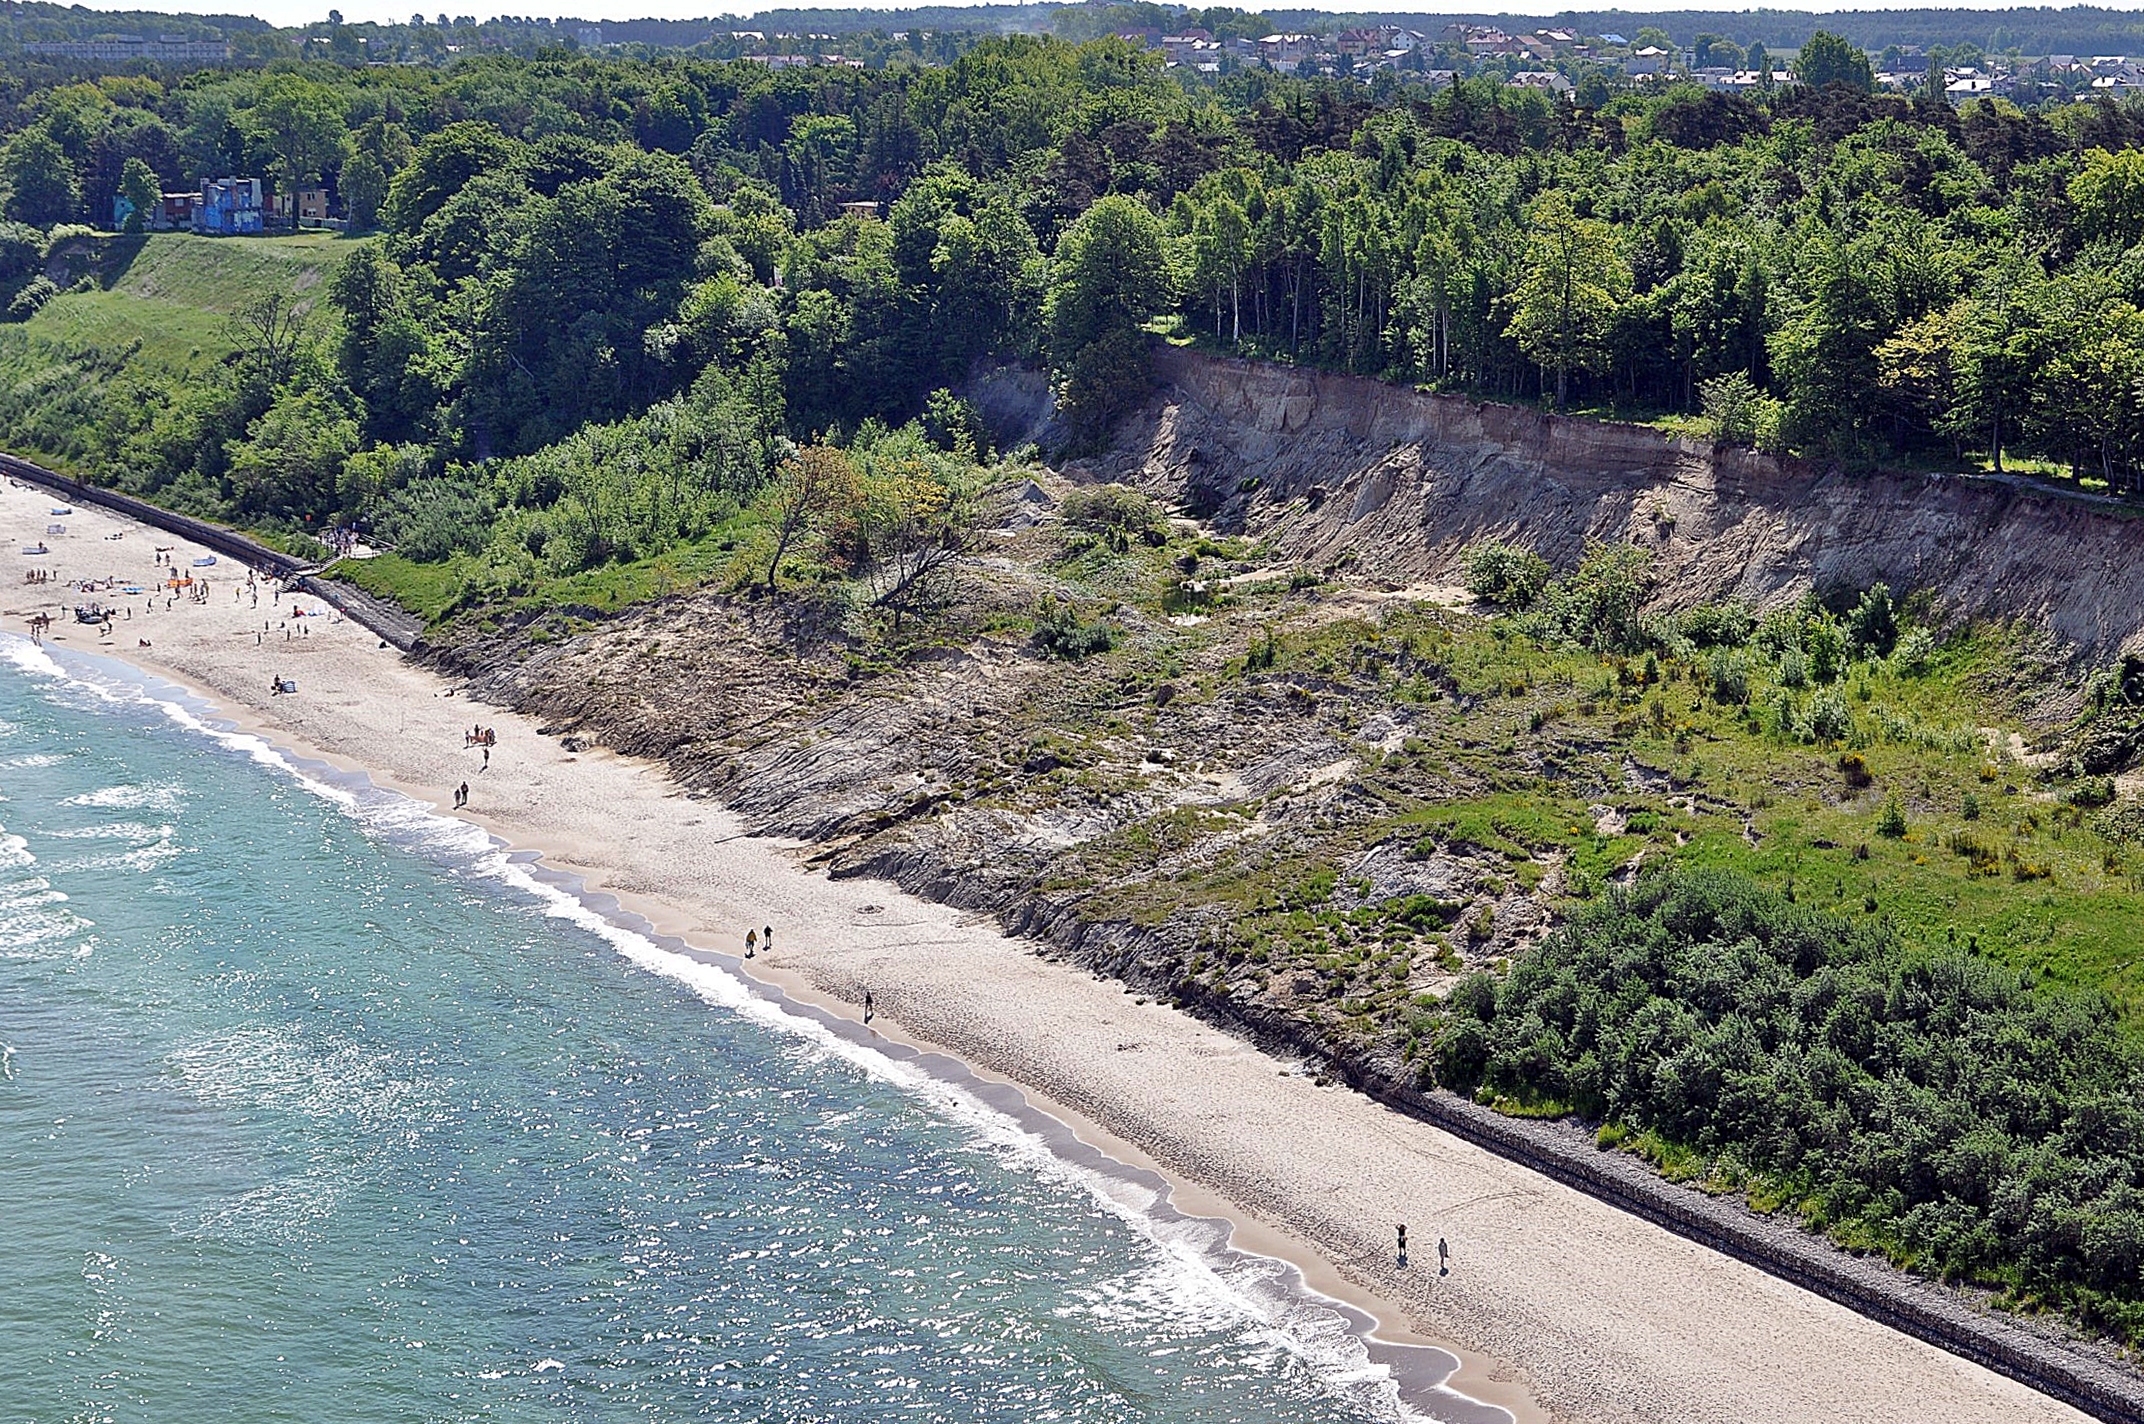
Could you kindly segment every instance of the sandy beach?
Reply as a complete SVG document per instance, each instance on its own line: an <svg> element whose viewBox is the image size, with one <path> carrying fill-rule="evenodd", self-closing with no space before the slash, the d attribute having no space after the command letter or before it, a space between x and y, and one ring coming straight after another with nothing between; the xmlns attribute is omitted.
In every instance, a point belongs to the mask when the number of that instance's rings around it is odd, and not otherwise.
<svg viewBox="0 0 2144 1424"><path fill-rule="evenodd" d="M12 484L0 491L0 634L26 637L32 613L52 613L55 648L117 657L195 690L232 722L479 824L671 934L711 950L738 953L747 927L776 926L775 948L746 967L800 999L858 1019L868 989L883 1033L946 1051L1024 1091L1104 1152L1171 1178L1178 1208L1234 1221L1239 1246L1296 1261L1316 1288L1379 1316L1386 1336L1450 1347L1464 1362L1451 1387L1529 1420L1811 1421L2076 1421L2086 1416L2003 1378L1598 1202L1343 1089L1323 1086L1230 1035L1037 954L989 924L869 881L831 881L804 868L787 847L746 836L721 806L688 798L655 767L601 752L569 752L515 715L471 701L312 599L247 594L245 570L228 559L194 570L203 549L95 509L56 515L51 492ZM148 585L158 546L172 547L180 571L208 578L208 598L75 592L67 581L111 576ZM72 621L72 605L95 600L122 610L108 637ZM1416 1250L1405 1270L1393 1258L1393 1223L1405 1221ZM488 765L464 736L477 723L497 730ZM1438 1238L1451 1244L1450 1274L1435 1269ZM26 585L25 570L51 568L53 583ZM271 694L272 678L295 681L292 695ZM467 782L469 806L455 810L453 789Z"/></svg>

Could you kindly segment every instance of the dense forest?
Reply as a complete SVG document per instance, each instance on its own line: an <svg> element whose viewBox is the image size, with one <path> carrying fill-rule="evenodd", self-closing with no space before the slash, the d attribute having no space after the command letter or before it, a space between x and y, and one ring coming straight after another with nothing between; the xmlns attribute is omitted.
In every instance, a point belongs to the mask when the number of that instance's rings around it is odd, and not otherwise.
<svg viewBox="0 0 2144 1424"><path fill-rule="evenodd" d="M355 227L385 234L355 251L299 342L260 342L214 381L102 400L69 451L90 472L260 522L374 515L403 485L434 479L498 502L523 497L475 468L625 422L673 461L664 409L745 395L767 440L802 439L910 417L986 355L1047 362L1075 440L1094 441L1141 391L1150 333L1449 389L1641 416L1701 416L1718 435L1840 460L2042 460L2127 490L2144 455L2138 392L2144 323L2142 110L2103 101L2032 113L1790 84L1760 101L1678 89L1577 103L1473 82L1431 92L1249 74L1187 88L1130 45L1009 38L939 68L786 70L693 60L475 59L443 69L312 66L3 88L1 295L20 319L47 293L37 271L57 227L110 216L112 196L234 171L330 185ZM701 478L748 487L771 447L760 451ZM10 426L37 427L17 391Z"/></svg>

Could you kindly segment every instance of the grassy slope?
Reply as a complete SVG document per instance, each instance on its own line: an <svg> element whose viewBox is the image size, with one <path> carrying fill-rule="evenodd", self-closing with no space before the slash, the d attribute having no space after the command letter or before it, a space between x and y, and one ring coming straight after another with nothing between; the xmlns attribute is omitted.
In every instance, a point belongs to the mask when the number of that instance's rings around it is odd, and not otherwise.
<svg viewBox="0 0 2144 1424"><path fill-rule="evenodd" d="M181 369L200 357L216 358L236 348L229 318L245 304L272 290L318 302L318 287L355 245L331 233L303 233L266 238L233 239L174 234L149 235L136 251L122 238L107 245L100 288L93 291L64 293L45 305L24 327L31 337L71 345L90 343L113 350L140 339L139 361L169 369Z"/></svg>
<svg viewBox="0 0 2144 1424"><path fill-rule="evenodd" d="M709 583L726 581L732 573L741 530L750 522L742 516L695 543L683 545L651 558L547 578L525 595L488 606L489 614L514 613L557 607L578 607L609 612ZM479 561L466 557L431 563L416 562L392 553L336 565L335 574L377 595L392 600L433 626L471 602L464 588L465 573L478 567Z"/></svg>
<svg viewBox="0 0 2144 1424"><path fill-rule="evenodd" d="M306 233L258 238L205 238L182 233L93 240L95 289L62 292L21 325L0 326L0 409L9 417L3 437L10 451L75 471L83 467L87 448L73 427L96 419L99 389L121 375L168 387L208 371L238 347L233 314L265 292L280 291L318 306L323 282L357 244L332 233Z"/></svg>
<svg viewBox="0 0 2144 1424"><path fill-rule="evenodd" d="M1277 861L1205 812L1167 809L1068 853L1054 878L1058 889L1107 889L1105 912L1155 924L1207 905L1226 908L1210 935L1216 988L1247 971L1263 979L1290 965L1345 982L1362 1010L1399 1010L1410 995L1400 957L1440 957L1467 941L1466 925L1409 937L1383 915L1318 905L1366 848L1394 839L1493 854L1512 883L1530 888L1560 864L1580 895L1644 858L1733 869L1811 904L1894 922L1910 944L1969 947L2064 985L2106 991L2134 1024L2144 1024L2144 847L2129 844L2110 815L2071 805L2009 750L2027 729L2015 687L2029 656L2012 635L1991 628L1957 638L1918 672L1860 662L1837 683L1853 718L1847 737L1821 746L1780 731L1778 662L1749 652L1749 705L1716 702L1704 664L1666 659L1650 684L1643 663L1535 641L1502 620L1389 601L1368 615L1274 584L1241 588L1221 617L1191 628L1167 625L1175 546L1087 568L1060 562L1050 572L1094 599L1143 604L1145 632L1102 656L1132 710L1115 729L1045 712L1010 736L1075 744L1127 734L1167 741L1167 726L1201 704L1239 726L1285 690L1296 713L1277 741L1303 740L1318 726L1346 741L1383 714L1401 719L1409 734L1389 752L1355 742L1357 809ZM1058 788L977 785L978 802L1026 814L1049 808ZM1155 871L1156 853L1211 838L1194 871ZM1163 679L1179 690L1166 714L1139 706ZM1907 820L1903 837L1882 834L1882 810L1894 798ZM1271 668L1247 667L1246 651L1272 637ZM1868 784L1853 785L1840 760L1861 757ZM1805 707L1816 689L1787 693Z"/></svg>

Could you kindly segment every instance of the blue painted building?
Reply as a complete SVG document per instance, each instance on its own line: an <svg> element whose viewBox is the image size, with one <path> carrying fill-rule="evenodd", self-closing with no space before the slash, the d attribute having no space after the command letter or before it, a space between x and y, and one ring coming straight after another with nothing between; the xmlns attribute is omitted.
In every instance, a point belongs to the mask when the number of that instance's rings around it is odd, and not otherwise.
<svg viewBox="0 0 2144 1424"><path fill-rule="evenodd" d="M201 201L194 211L193 226L195 233L209 235L258 235L263 231L264 215L262 184L260 178L230 178L202 180Z"/></svg>

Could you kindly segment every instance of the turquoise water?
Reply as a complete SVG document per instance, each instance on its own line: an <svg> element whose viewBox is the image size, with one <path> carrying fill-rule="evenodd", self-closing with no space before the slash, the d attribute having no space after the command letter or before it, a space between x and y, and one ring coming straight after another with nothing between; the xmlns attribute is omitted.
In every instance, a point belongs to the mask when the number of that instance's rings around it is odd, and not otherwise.
<svg viewBox="0 0 2144 1424"><path fill-rule="evenodd" d="M1219 1259L965 1094L744 992L735 980L604 923L463 828L390 795L310 777L255 740L215 731L86 663L62 669L13 641L0 665L0 1385L0 1421L850 1420L1329 1421L1404 1418L1392 1380L1332 1313L1287 1293L1270 1263Z"/></svg>

